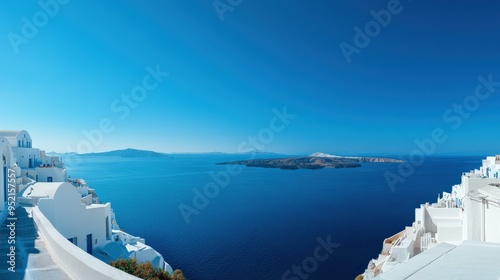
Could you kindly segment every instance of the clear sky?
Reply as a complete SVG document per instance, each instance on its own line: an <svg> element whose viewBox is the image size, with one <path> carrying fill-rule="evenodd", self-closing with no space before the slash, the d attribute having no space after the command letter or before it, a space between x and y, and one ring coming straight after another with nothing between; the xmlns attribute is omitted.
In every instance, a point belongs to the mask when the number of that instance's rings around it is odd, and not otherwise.
<svg viewBox="0 0 500 280"><path fill-rule="evenodd" d="M301 154L319 151L341 154L391 153L408 154L419 147L414 142L431 137L434 129L439 128L445 132L446 141L436 144L436 153L500 154L500 83L500 35L500 4L496 1L434 1L426 0L400 1L287 1L234 0L210 1L176 0L126 1L39 1L48 5L44 8L36 1L5 0L1 2L0 51L0 129L25 129L31 133L35 146L51 151L86 150L90 142L84 132L100 129L100 122L107 119L104 128L115 128L95 138L89 149L99 151L130 147L167 152L236 152L241 143L256 135L259 146L269 151ZM283 127L280 122L269 123L275 118L274 108L281 111L285 108L294 117ZM157 71L156 80L149 76L148 66ZM137 99L121 99L134 93ZM481 85L479 75L487 81ZM372 22L378 16L379 23Z"/></svg>

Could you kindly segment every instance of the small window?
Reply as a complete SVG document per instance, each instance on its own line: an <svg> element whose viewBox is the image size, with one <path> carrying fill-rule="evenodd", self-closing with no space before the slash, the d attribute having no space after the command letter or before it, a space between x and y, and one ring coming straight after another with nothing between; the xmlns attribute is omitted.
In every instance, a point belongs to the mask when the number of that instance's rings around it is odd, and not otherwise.
<svg viewBox="0 0 500 280"><path fill-rule="evenodd" d="M53 182L53 177L47 177L47 182Z"/></svg>

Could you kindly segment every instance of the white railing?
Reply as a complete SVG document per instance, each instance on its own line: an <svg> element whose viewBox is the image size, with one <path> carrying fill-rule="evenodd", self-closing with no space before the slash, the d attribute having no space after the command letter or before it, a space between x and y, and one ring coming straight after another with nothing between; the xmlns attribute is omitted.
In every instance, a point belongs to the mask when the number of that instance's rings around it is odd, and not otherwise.
<svg viewBox="0 0 500 280"><path fill-rule="evenodd" d="M424 233L421 238L421 252L423 252L428 249L430 243L436 243L435 238L432 238L432 234L429 232L425 233Z"/></svg>

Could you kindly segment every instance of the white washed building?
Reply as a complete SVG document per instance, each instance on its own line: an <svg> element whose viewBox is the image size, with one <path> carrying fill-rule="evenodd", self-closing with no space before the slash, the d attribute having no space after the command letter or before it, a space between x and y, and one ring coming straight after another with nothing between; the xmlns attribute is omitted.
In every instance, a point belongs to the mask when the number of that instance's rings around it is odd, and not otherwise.
<svg viewBox="0 0 500 280"><path fill-rule="evenodd" d="M33 213L35 221L39 221L46 235L52 230L45 230L51 226L57 231L51 236L46 236L50 241L66 239L85 252L107 263L118 258L135 258L140 262L150 261L153 265L172 273L173 271L170 265L164 261L163 256L145 243L144 239L132 236L120 230L110 203L102 203L93 189L89 188L84 180L69 180L65 165L59 157L46 156L45 152L32 147L32 139L28 132L22 130L18 131L0 131L0 157L2 164L0 172L0 214L5 215L6 210L9 182L9 169L15 176L15 186L18 202L32 206L36 209ZM89 257L73 253L66 250L66 245L59 242L53 245L60 254L67 254L79 259L67 263L63 260L62 267L74 267L76 263ZM96 272L99 277L105 277L101 272L108 274L119 273L105 268L100 272ZM49 224L41 222L46 220Z"/></svg>
<svg viewBox="0 0 500 280"><path fill-rule="evenodd" d="M58 183L37 183L25 190L23 197L34 200L33 201L44 215L61 234L73 243L91 255L95 247L105 246L111 239L111 212L110 203L86 205L82 203L82 197L72 184L68 183L56 182Z"/></svg>
<svg viewBox="0 0 500 280"><path fill-rule="evenodd" d="M173 273L171 266L165 262L163 256L146 244L143 238L136 237L120 230L110 203L101 203L94 190L88 187L84 180L78 179L74 181L51 183L37 183L25 189L21 199L24 204L36 205L41 212L62 236L86 252L107 263L120 258L135 258L140 262L151 262L153 266L160 268Z"/></svg>
<svg viewBox="0 0 500 280"><path fill-rule="evenodd" d="M364 275L364 279L412 279L410 275L417 274L425 275L425 267L435 260L431 257L441 254L440 251L453 250L458 253L465 250L481 252L484 248L485 252L484 257L493 252L500 252L500 155L486 157L479 169L462 173L461 184L453 186L450 193L444 192L434 204L425 203L415 210L415 222L410 227L388 239L384 240L382 253L377 258L370 261ZM477 262L478 259L482 259L481 254L473 254L469 256L471 262ZM488 273L496 275L496 279L500 277L500 265L497 269L490 269ZM414 261L410 259L428 250L433 250L419 257ZM489 264L492 258L481 260ZM438 244L448 244L435 249ZM400 278L407 273L409 278ZM473 275L465 273L461 276ZM500 255L494 259L500 260ZM459 273L456 279L461 279ZM425 278L429 279L443 279L441 278Z"/></svg>
<svg viewBox="0 0 500 280"><path fill-rule="evenodd" d="M8 169L14 169L15 162L13 156L13 152L10 143L8 139L0 135L0 162L2 166L0 169L0 211L3 211L7 203L9 174Z"/></svg>
<svg viewBox="0 0 500 280"><path fill-rule="evenodd" d="M4 209L7 193L8 183L7 179L9 169L13 170L16 175L16 192L20 191L27 186L36 182L65 182L68 178L66 168L59 157L47 157L44 151L32 147L33 142L29 133L23 130L0 131L0 155L3 165L0 171L0 199L4 202L0 206L0 211Z"/></svg>

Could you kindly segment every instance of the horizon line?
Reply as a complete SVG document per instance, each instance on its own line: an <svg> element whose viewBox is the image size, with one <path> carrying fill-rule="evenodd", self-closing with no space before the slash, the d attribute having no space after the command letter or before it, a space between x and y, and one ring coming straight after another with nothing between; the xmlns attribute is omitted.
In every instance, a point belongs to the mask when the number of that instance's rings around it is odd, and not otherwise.
<svg viewBox="0 0 500 280"><path fill-rule="evenodd" d="M45 152L48 154L57 154L61 155L70 154L76 154L80 155L91 154L105 153L110 152L128 150L134 150L152 152L163 154L223 154L234 155L251 154L255 153L260 154L292 155L301 156L305 156L313 154L319 152L299 153L287 153L281 152L263 151L257 150L239 153L237 152L208 151L198 152L193 151L171 152L162 152L158 151L134 148L121 148L117 149L103 151L99 151L87 153L67 152L59 152L55 151ZM371 155L394 156L404 157L410 155L410 153L384 152L372 152L352 153L348 154L344 153L336 153L320 152L327 154L341 156L367 156ZM425 157L440 156L476 156L495 155L500 153L478 153L456 152L442 152L438 153L433 153L425 156Z"/></svg>

